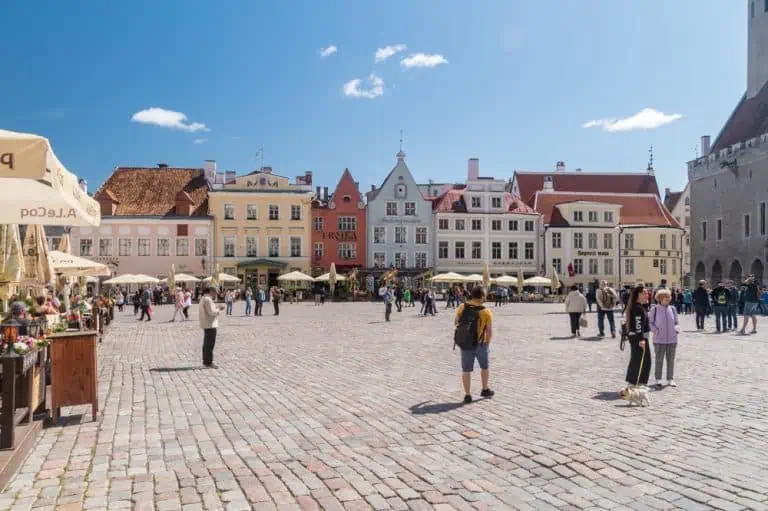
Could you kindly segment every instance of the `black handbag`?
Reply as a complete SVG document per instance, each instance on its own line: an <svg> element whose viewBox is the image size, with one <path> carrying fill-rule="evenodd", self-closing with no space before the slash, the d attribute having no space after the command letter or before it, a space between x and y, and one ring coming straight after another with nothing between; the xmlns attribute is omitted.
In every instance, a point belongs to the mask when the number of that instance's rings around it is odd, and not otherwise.
<svg viewBox="0 0 768 511"><path fill-rule="evenodd" d="M628 331L626 323L622 322L620 326L621 335L620 336L620 351L624 351L625 347L626 344L629 339Z"/></svg>

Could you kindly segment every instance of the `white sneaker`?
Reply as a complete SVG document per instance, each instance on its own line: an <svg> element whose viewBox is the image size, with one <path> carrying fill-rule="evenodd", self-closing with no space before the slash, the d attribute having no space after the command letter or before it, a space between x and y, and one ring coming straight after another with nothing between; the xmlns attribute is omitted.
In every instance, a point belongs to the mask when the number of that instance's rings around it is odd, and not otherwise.
<svg viewBox="0 0 768 511"><path fill-rule="evenodd" d="M660 386L661 387L665 386L665 384L664 380L657 380L656 382L656 386Z"/></svg>
<svg viewBox="0 0 768 511"><path fill-rule="evenodd" d="M675 380L669 380L668 386L669 385L671 387L677 387L677 384L673 381Z"/></svg>

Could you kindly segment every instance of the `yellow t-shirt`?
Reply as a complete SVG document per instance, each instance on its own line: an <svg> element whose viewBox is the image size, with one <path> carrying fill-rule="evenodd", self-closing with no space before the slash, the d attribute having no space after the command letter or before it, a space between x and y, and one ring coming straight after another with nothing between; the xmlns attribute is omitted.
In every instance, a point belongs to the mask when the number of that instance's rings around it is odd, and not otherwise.
<svg viewBox="0 0 768 511"><path fill-rule="evenodd" d="M486 306L484 309L478 312L478 339L483 343L486 339L487 327L491 325L493 317L491 310ZM463 312L465 304L461 304L457 309L455 323L458 325L459 320ZM484 305L478 300L470 300L466 303L476 307Z"/></svg>

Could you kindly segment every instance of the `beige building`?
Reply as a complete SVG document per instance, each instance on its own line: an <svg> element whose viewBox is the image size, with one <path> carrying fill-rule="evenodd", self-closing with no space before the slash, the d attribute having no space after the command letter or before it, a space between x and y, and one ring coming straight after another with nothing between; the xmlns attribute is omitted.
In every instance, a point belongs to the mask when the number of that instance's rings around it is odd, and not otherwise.
<svg viewBox="0 0 768 511"><path fill-rule="evenodd" d="M214 219L214 259L224 272L240 276L248 287L276 285L278 275L297 270L309 274L311 249L310 234L312 190L311 181L311 171L297 178L295 183L291 183L289 178L273 174L271 168L267 167L243 176L236 176L234 172L216 173L215 162L206 162L206 178L210 181L209 202L209 213Z"/></svg>
<svg viewBox="0 0 768 511"><path fill-rule="evenodd" d="M671 213L675 219L684 229L683 246L683 260L682 264L683 268L683 285L687 287L693 285L691 278L691 259L690 236L691 215L690 194L690 187L687 183L685 189L681 192L672 192L667 188L665 192L664 202L665 206Z"/></svg>

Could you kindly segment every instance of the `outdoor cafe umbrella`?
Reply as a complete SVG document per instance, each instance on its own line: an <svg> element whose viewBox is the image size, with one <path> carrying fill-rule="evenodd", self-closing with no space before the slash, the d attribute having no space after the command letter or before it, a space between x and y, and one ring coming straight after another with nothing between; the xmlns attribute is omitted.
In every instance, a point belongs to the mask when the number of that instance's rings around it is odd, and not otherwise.
<svg viewBox="0 0 768 511"><path fill-rule="evenodd" d="M0 202L3 206L0 210L0 223L78 226L99 226L101 217L99 204L79 186L78 178L64 167L54 153L47 139L36 135L0 130Z"/></svg>
<svg viewBox="0 0 768 511"><path fill-rule="evenodd" d="M488 264L486 263L484 268L483 277L483 286L487 292L490 282L490 273Z"/></svg>
<svg viewBox="0 0 768 511"><path fill-rule="evenodd" d="M330 273L326 273L314 278L315 283L316 282L329 282L330 278ZM337 281L343 281L348 280L348 277L344 277L346 276L339 274L335 277ZM349 279L353 278L350 275Z"/></svg>
<svg viewBox="0 0 768 511"><path fill-rule="evenodd" d="M174 290L176 285L175 280L175 266L176 265L172 264L170 270L169 275L167 278L167 284L170 291Z"/></svg>
<svg viewBox="0 0 768 511"><path fill-rule="evenodd" d="M104 276L110 276L111 272L107 266L90 260L59 251L50 251L50 257L53 269L56 274L66 277L95 276L93 277Z"/></svg>
<svg viewBox="0 0 768 511"><path fill-rule="evenodd" d="M552 285L552 280L545 277L539 276L535 276L525 280L524 283L526 285L540 287L548 287Z"/></svg>
<svg viewBox="0 0 768 511"><path fill-rule="evenodd" d="M561 286L561 285L558 274L556 269L553 265L552 267L552 271L553 275L552 282L552 289L556 291L557 289L558 291Z"/></svg>
<svg viewBox="0 0 768 511"><path fill-rule="evenodd" d="M43 225L39 224L27 225L22 245L23 255L25 261L24 266L23 284L27 286L41 288L53 283L55 277L48 249L48 246Z"/></svg>
<svg viewBox="0 0 768 511"><path fill-rule="evenodd" d="M20 280L24 270L24 261L22 255L22 249L18 225L12 224L4 224L0 226L0 299L7 300L13 292L12 286Z"/></svg>
<svg viewBox="0 0 768 511"><path fill-rule="evenodd" d="M466 282L481 283L483 280L483 275L479 274L471 274L467 276L466 275L465 280Z"/></svg>
<svg viewBox="0 0 768 511"><path fill-rule="evenodd" d="M156 284L160 282L160 279L148 275L142 274L136 274L131 276L131 283L140 284Z"/></svg>
<svg viewBox="0 0 768 511"><path fill-rule="evenodd" d="M432 283L436 282L457 283L468 282L467 277L454 272L446 272L448 273L439 274L431 278Z"/></svg>
<svg viewBox="0 0 768 511"><path fill-rule="evenodd" d="M182 273L178 273L174 275L174 279L176 283L183 282L198 282L201 280L191 275Z"/></svg>
<svg viewBox="0 0 768 511"><path fill-rule="evenodd" d="M333 297L337 278L337 274L335 264L336 263L332 262L330 267L328 283L329 283L330 293Z"/></svg>
<svg viewBox="0 0 768 511"><path fill-rule="evenodd" d="M517 289L519 294L522 295L524 283L524 277L522 268L519 268L518 272L517 281Z"/></svg>
<svg viewBox="0 0 768 511"><path fill-rule="evenodd" d="M68 233L64 233L64 234L61 238L57 247L57 250L65 254L69 254L71 250L71 242L70 237Z"/></svg>
<svg viewBox="0 0 768 511"><path fill-rule="evenodd" d="M305 274L299 271L295 271L279 276L277 278L278 281L299 282L312 282L315 280L310 276Z"/></svg>
<svg viewBox="0 0 768 511"><path fill-rule="evenodd" d="M518 283L518 279L513 276L504 275L491 280L498 285L515 285Z"/></svg>
<svg viewBox="0 0 768 511"><path fill-rule="evenodd" d="M219 273L214 275L213 275L203 279L204 282L208 282L212 285L216 286L220 283L229 282L240 282L240 278L230 275L226 273Z"/></svg>
<svg viewBox="0 0 768 511"><path fill-rule="evenodd" d="M135 275L129 274L124 274L104 281L103 284L108 285L120 285L131 284L136 283L132 280Z"/></svg>

